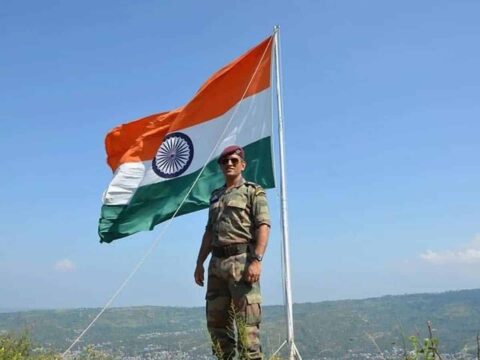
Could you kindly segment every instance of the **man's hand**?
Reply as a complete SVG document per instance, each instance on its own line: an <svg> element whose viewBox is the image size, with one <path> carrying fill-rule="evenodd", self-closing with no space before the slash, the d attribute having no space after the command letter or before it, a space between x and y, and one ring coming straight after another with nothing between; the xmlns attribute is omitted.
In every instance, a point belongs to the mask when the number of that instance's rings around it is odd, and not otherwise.
<svg viewBox="0 0 480 360"><path fill-rule="evenodd" d="M204 285L204 268L202 264L197 264L196 269L195 267L194 277L196 284L203 287Z"/></svg>
<svg viewBox="0 0 480 360"><path fill-rule="evenodd" d="M249 283L252 284L258 281L259 281L261 272L261 264L262 263L257 260L252 260L252 262L248 264L244 273L244 280Z"/></svg>

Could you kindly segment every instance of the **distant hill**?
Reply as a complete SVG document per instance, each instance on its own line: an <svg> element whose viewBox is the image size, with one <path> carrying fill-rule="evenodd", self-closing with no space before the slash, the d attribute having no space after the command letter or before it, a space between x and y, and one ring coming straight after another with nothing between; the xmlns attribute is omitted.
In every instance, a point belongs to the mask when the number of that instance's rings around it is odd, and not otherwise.
<svg viewBox="0 0 480 360"><path fill-rule="evenodd" d="M470 359L476 352L476 335L480 328L480 289L430 294L390 296L360 300L328 301L316 303L294 304L294 311L296 343L304 359L345 358L359 357L365 359L379 353L378 348L388 354L402 352L408 336L418 335L422 338L427 336L426 322L431 320L434 330L434 335L440 339L440 352L446 354L458 353L471 354ZM174 358L193 359L206 358L210 351L203 308L149 307L110 308L84 337L79 347L92 344L121 358L134 355L142 358L163 359L163 353ZM60 351L64 351L100 310L98 309L76 309L72 310L46 310L0 313L0 332L28 330L32 338L37 344ZM280 306L264 306L263 310L264 318L262 329L264 346L269 354L282 343L285 337L284 308Z"/></svg>

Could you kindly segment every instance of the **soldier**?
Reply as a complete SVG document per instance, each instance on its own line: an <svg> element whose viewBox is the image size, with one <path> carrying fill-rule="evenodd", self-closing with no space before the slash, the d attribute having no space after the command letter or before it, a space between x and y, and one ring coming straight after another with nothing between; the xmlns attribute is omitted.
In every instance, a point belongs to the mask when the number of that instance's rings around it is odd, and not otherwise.
<svg viewBox="0 0 480 360"><path fill-rule="evenodd" d="M259 327L261 320L261 298L259 281L261 273L261 262L267 247L270 225L266 195L261 186L244 180L242 173L246 166L243 148L233 145L224 149L218 160L225 179L225 185L213 191L211 196L208 221L199 252L194 277L197 285L204 286L204 269L203 264L211 251L212 255L208 269L208 278L206 296L206 304L207 326L212 339L214 353L219 360L233 359L237 353L248 359L263 359L259 337Z"/></svg>

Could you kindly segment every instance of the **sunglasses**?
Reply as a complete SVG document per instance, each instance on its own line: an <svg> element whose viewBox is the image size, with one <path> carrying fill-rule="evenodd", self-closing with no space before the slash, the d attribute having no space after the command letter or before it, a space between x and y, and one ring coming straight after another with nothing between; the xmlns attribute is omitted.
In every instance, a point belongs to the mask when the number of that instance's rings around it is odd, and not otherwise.
<svg viewBox="0 0 480 360"><path fill-rule="evenodd" d="M230 162L235 166L239 164L240 160L239 158L224 158L219 162L223 165L227 165Z"/></svg>

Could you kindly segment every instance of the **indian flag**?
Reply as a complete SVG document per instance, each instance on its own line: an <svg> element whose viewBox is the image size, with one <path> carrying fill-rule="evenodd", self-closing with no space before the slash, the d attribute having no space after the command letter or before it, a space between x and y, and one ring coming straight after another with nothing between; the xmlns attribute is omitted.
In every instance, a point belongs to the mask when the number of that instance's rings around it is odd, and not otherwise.
<svg viewBox="0 0 480 360"><path fill-rule="evenodd" d="M152 230L155 225L171 218L208 207L211 192L225 183L217 161L218 157L225 147L235 144L244 147L247 165L244 175L246 179L257 183L266 188L274 187L272 156L272 116L271 65L273 36L265 40L211 76L202 86L189 103L175 110L156 114L116 127L107 134L105 141L108 163L114 173L113 178L104 194L99 227L100 242L108 242L145 230Z"/></svg>

